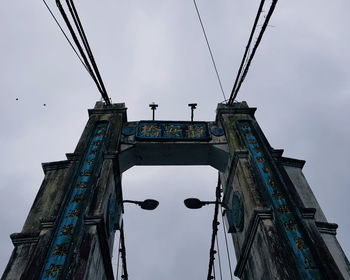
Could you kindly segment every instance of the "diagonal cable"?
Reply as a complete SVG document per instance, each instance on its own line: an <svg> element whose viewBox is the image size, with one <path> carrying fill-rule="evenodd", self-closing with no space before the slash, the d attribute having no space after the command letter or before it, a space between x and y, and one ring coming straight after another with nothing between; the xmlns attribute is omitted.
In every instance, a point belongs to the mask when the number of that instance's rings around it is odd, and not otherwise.
<svg viewBox="0 0 350 280"><path fill-rule="evenodd" d="M104 85L103 81L98 68L94 57L89 44L86 34L82 25L77 11L74 4L73 0L66 0L67 5L70 11L79 33L84 45L91 62L96 75L104 94L102 94L103 98L109 100L106 89Z"/></svg>
<svg viewBox="0 0 350 280"><path fill-rule="evenodd" d="M258 10L258 12L254 22L254 24L248 43L245 53L242 60L241 66L238 72L234 86L231 93L230 98L228 103L232 105L235 100L243 82L247 74L252 61L258 48L264 34L268 25L270 19L273 13L278 0L272 0L272 2L267 15L261 29L254 46L251 53L247 59L246 56L250 48L252 38L255 33L256 27L262 11L263 5L264 0L262 0ZM246 62L244 69L242 65Z"/></svg>
<svg viewBox="0 0 350 280"><path fill-rule="evenodd" d="M232 271L230 255L228 246L227 235L226 228L223 218L223 214L222 207L220 207L221 215L222 219L223 229L225 241L226 249L228 260L229 267L231 280L233 280L233 275Z"/></svg>
<svg viewBox="0 0 350 280"><path fill-rule="evenodd" d="M219 270L220 274L220 278L221 280L223 279L222 274L221 259L219 244L218 239L218 234L216 237L216 242L218 257Z"/></svg>
<svg viewBox="0 0 350 280"><path fill-rule="evenodd" d="M69 19L62 5L60 0L56 0L56 4L65 22L68 29L77 48L79 52L84 65L91 77L94 81L102 97L105 101L107 105L111 104L107 93L102 80L95 61L93 57L92 52L88 44L86 36L78 16L73 2L69 2L66 0L69 9L77 30L78 30L80 37L83 43L83 47L81 44ZM62 32L64 30L61 28Z"/></svg>
<svg viewBox="0 0 350 280"><path fill-rule="evenodd" d="M127 280L128 280L127 264L126 259L126 251L125 244L124 227L124 223L123 221L121 227L120 231L121 249L121 255L122 261L123 273L121 277L122 279Z"/></svg>
<svg viewBox="0 0 350 280"><path fill-rule="evenodd" d="M119 236L118 252L118 256L117 259L118 257L117 266L116 275L116 279L118 279L119 273L119 265L120 261L121 247L121 236Z"/></svg>
<svg viewBox="0 0 350 280"><path fill-rule="evenodd" d="M204 26L201 18L199 10L197 6L196 0L193 0L194 5L196 10L197 15L202 29L206 42L211 58L216 75L219 83L222 94L223 94L224 100L226 100L226 98L222 84L220 77L215 61L211 48L209 42Z"/></svg>
<svg viewBox="0 0 350 280"><path fill-rule="evenodd" d="M69 44L73 50L84 67L88 72L90 76L91 74L88 69L78 52L75 48L65 32L62 27L53 13L51 9L45 0L43 0L44 3L49 12L59 28Z"/></svg>
<svg viewBox="0 0 350 280"><path fill-rule="evenodd" d="M86 66L87 66L89 72L97 86L101 94L102 94L102 91L100 87L89 62L81 45L78 39L66 13L60 1L61 0L56 0L56 3L59 10L66 24L68 29L70 32L74 42L78 49Z"/></svg>
<svg viewBox="0 0 350 280"><path fill-rule="evenodd" d="M219 206L221 202L221 188L220 190L221 183L220 176L218 176L218 181L216 189L216 196L215 205L214 216L212 224L212 233L210 250L209 259L208 271L207 280L211 280L212 278L212 274L214 267L215 254L216 252L214 248L215 248L215 242L218 230L218 218Z"/></svg>
<svg viewBox="0 0 350 280"><path fill-rule="evenodd" d="M245 50L239 69L236 77L235 82L230 96L229 103L233 97L235 91L239 80L241 76L242 70L246 61L252 40L255 33L256 29L265 1L266 0L261 0L256 16L254 22Z"/></svg>

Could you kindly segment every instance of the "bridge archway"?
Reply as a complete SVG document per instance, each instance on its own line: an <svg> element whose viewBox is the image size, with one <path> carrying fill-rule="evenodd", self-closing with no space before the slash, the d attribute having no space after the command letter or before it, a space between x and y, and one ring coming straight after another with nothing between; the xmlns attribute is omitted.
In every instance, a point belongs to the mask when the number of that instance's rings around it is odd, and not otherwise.
<svg viewBox="0 0 350 280"><path fill-rule="evenodd" d="M225 172L227 168L229 159L229 153L226 138L223 129L215 126L215 123L195 122L132 122L124 125L121 138L118 158L121 172L123 172L133 166L144 165L208 165L213 167L221 172ZM193 131L192 137L188 137L189 131ZM168 133L169 131L173 134Z"/></svg>
<svg viewBox="0 0 350 280"><path fill-rule="evenodd" d="M111 257L115 231L120 229L123 208L122 173L133 166L144 165L210 165L219 171L223 192L223 202L227 207L227 220L237 258L235 275L242 279L317 279L349 279L349 263L335 238L337 225L328 223L302 172L304 161L282 157L283 151L272 149L254 117L255 108L249 108L245 102L227 105L219 103L215 122L157 122L151 121L127 122L125 104L105 104L99 101L93 110L89 110L90 117L74 153L66 155L68 160L43 164L45 178L21 232L11 235L15 248L2 279L74 279L114 279Z"/></svg>

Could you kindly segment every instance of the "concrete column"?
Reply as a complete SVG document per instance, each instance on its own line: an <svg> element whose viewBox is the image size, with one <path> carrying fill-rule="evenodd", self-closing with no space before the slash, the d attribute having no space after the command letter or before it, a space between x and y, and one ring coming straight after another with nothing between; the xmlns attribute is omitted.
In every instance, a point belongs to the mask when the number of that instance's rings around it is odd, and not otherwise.
<svg viewBox="0 0 350 280"><path fill-rule="evenodd" d="M113 279L111 257L115 230L118 228L122 210L119 167L114 155L118 147L123 124L126 120L126 109L124 104L113 104L107 107L101 102L97 102L95 108L89 111L89 120L73 154L67 154L67 160L43 164L45 177L21 232L12 234L11 238L15 247L9 262L1 279Z"/></svg>
<svg viewBox="0 0 350 280"><path fill-rule="evenodd" d="M232 236L238 263L234 274L242 279L350 279L348 260L337 243L334 235L335 225L328 223L302 173L301 168L304 162L282 157L283 150L274 150L269 144L254 117L255 108L250 108L243 102L230 105L219 104L217 111L217 120L225 131L230 154L230 162L226 171L221 174L224 190L224 202L227 206L226 215L227 224ZM322 237L327 230L327 237Z"/></svg>

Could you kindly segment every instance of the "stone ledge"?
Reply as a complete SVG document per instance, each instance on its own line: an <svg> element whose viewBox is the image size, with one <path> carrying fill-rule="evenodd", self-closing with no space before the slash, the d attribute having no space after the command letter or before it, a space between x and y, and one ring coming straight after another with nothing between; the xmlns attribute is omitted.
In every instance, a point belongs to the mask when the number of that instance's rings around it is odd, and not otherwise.
<svg viewBox="0 0 350 280"><path fill-rule="evenodd" d="M305 219L314 219L315 217L316 209L314 208L302 208L301 210L300 208L301 216Z"/></svg>
<svg viewBox="0 0 350 280"><path fill-rule="evenodd" d="M16 246L23 244L26 244L37 243L39 239L40 230L35 232L13 233L10 236L11 240L15 247Z"/></svg>
<svg viewBox="0 0 350 280"><path fill-rule="evenodd" d="M61 161L51 162L46 163L42 163L42 167L45 175L48 171L58 170L59 169L64 169L69 167L71 162L70 160L65 160Z"/></svg>
<svg viewBox="0 0 350 280"><path fill-rule="evenodd" d="M106 153L103 155L104 159L113 159L111 160L116 159L118 158L118 152L114 152L110 153Z"/></svg>
<svg viewBox="0 0 350 280"><path fill-rule="evenodd" d="M317 220L315 223L320 233L328 234L332 235L336 235L337 233L337 231L338 225L334 223L321 222L317 222Z"/></svg>
<svg viewBox="0 0 350 280"><path fill-rule="evenodd" d="M119 113L126 114L127 108L125 107L125 103L119 103L108 105L107 105L102 102L97 102L94 109L89 109L88 112L89 116L93 115L94 114L114 114Z"/></svg>
<svg viewBox="0 0 350 280"><path fill-rule="evenodd" d="M279 159L281 158L283 153L284 153L284 149L272 149L271 152L272 157Z"/></svg>
<svg viewBox="0 0 350 280"><path fill-rule="evenodd" d="M81 157L81 155L76 153L66 153L67 160L72 161L78 161Z"/></svg>
<svg viewBox="0 0 350 280"><path fill-rule="evenodd" d="M223 107L219 106L218 105L217 112L217 116L224 114L247 114L253 117L257 109L257 108L242 107L228 106Z"/></svg>
<svg viewBox="0 0 350 280"><path fill-rule="evenodd" d="M49 217L44 217L40 219L40 223L41 229L49 228L53 228L55 224L56 220L57 217L55 216L47 216Z"/></svg>
<svg viewBox="0 0 350 280"><path fill-rule="evenodd" d="M272 219L273 217L272 210L268 208L269 209L258 209L254 210L254 214L249 223L247 231L245 234L246 236L242 247L241 254L239 257L236 268L234 272L234 275L240 278L242 275L246 265L252 245L253 244L258 227L261 221L265 219Z"/></svg>
<svg viewBox="0 0 350 280"><path fill-rule="evenodd" d="M282 157L281 156L280 161L284 166L287 166L294 167L302 169L304 166L306 162L305 160L300 160L286 157Z"/></svg>
<svg viewBox="0 0 350 280"><path fill-rule="evenodd" d="M99 225L104 222L104 217L101 215L97 215L91 216L85 215L84 218L84 224L87 225Z"/></svg>

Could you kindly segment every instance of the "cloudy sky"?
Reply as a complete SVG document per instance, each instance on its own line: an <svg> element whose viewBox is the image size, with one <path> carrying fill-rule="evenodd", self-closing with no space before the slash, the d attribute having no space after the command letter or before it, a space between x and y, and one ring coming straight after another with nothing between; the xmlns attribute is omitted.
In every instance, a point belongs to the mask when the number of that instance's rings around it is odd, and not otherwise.
<svg viewBox="0 0 350 280"><path fill-rule="evenodd" d="M349 122L350 89L349 18L350 1L344 0L280 1L238 99L247 101L250 106L258 108L256 116L272 146L285 149L285 156L307 160L304 172L329 221L339 224L338 238L346 254L350 254L349 186L350 131ZM2 3L0 11L0 56L1 116L0 203L0 274L4 269L13 247L8 234L20 231L43 178L41 163L65 159L65 153L73 151L88 118L87 111L99 98L98 91L51 18L42 1L11 0ZM75 1L110 96L113 102L125 102L128 109L128 120L133 121L151 118L148 103L158 102L157 119L168 120L188 120L190 115L187 103L198 102L195 120L214 120L217 103L223 100L193 5L192 0L107 0L101 1ZM205 279L207 270L213 208L208 207L193 212L183 207L183 198L195 196L205 199L213 199L217 172L209 167L134 167L123 175L125 199L157 198L160 202L159 208L150 213L128 204L125 209L126 243L130 279ZM259 1L210 0L197 0L227 97L231 90ZM227 266L224 262L224 279L228 279ZM57 14L53 0L47 0Z"/></svg>

